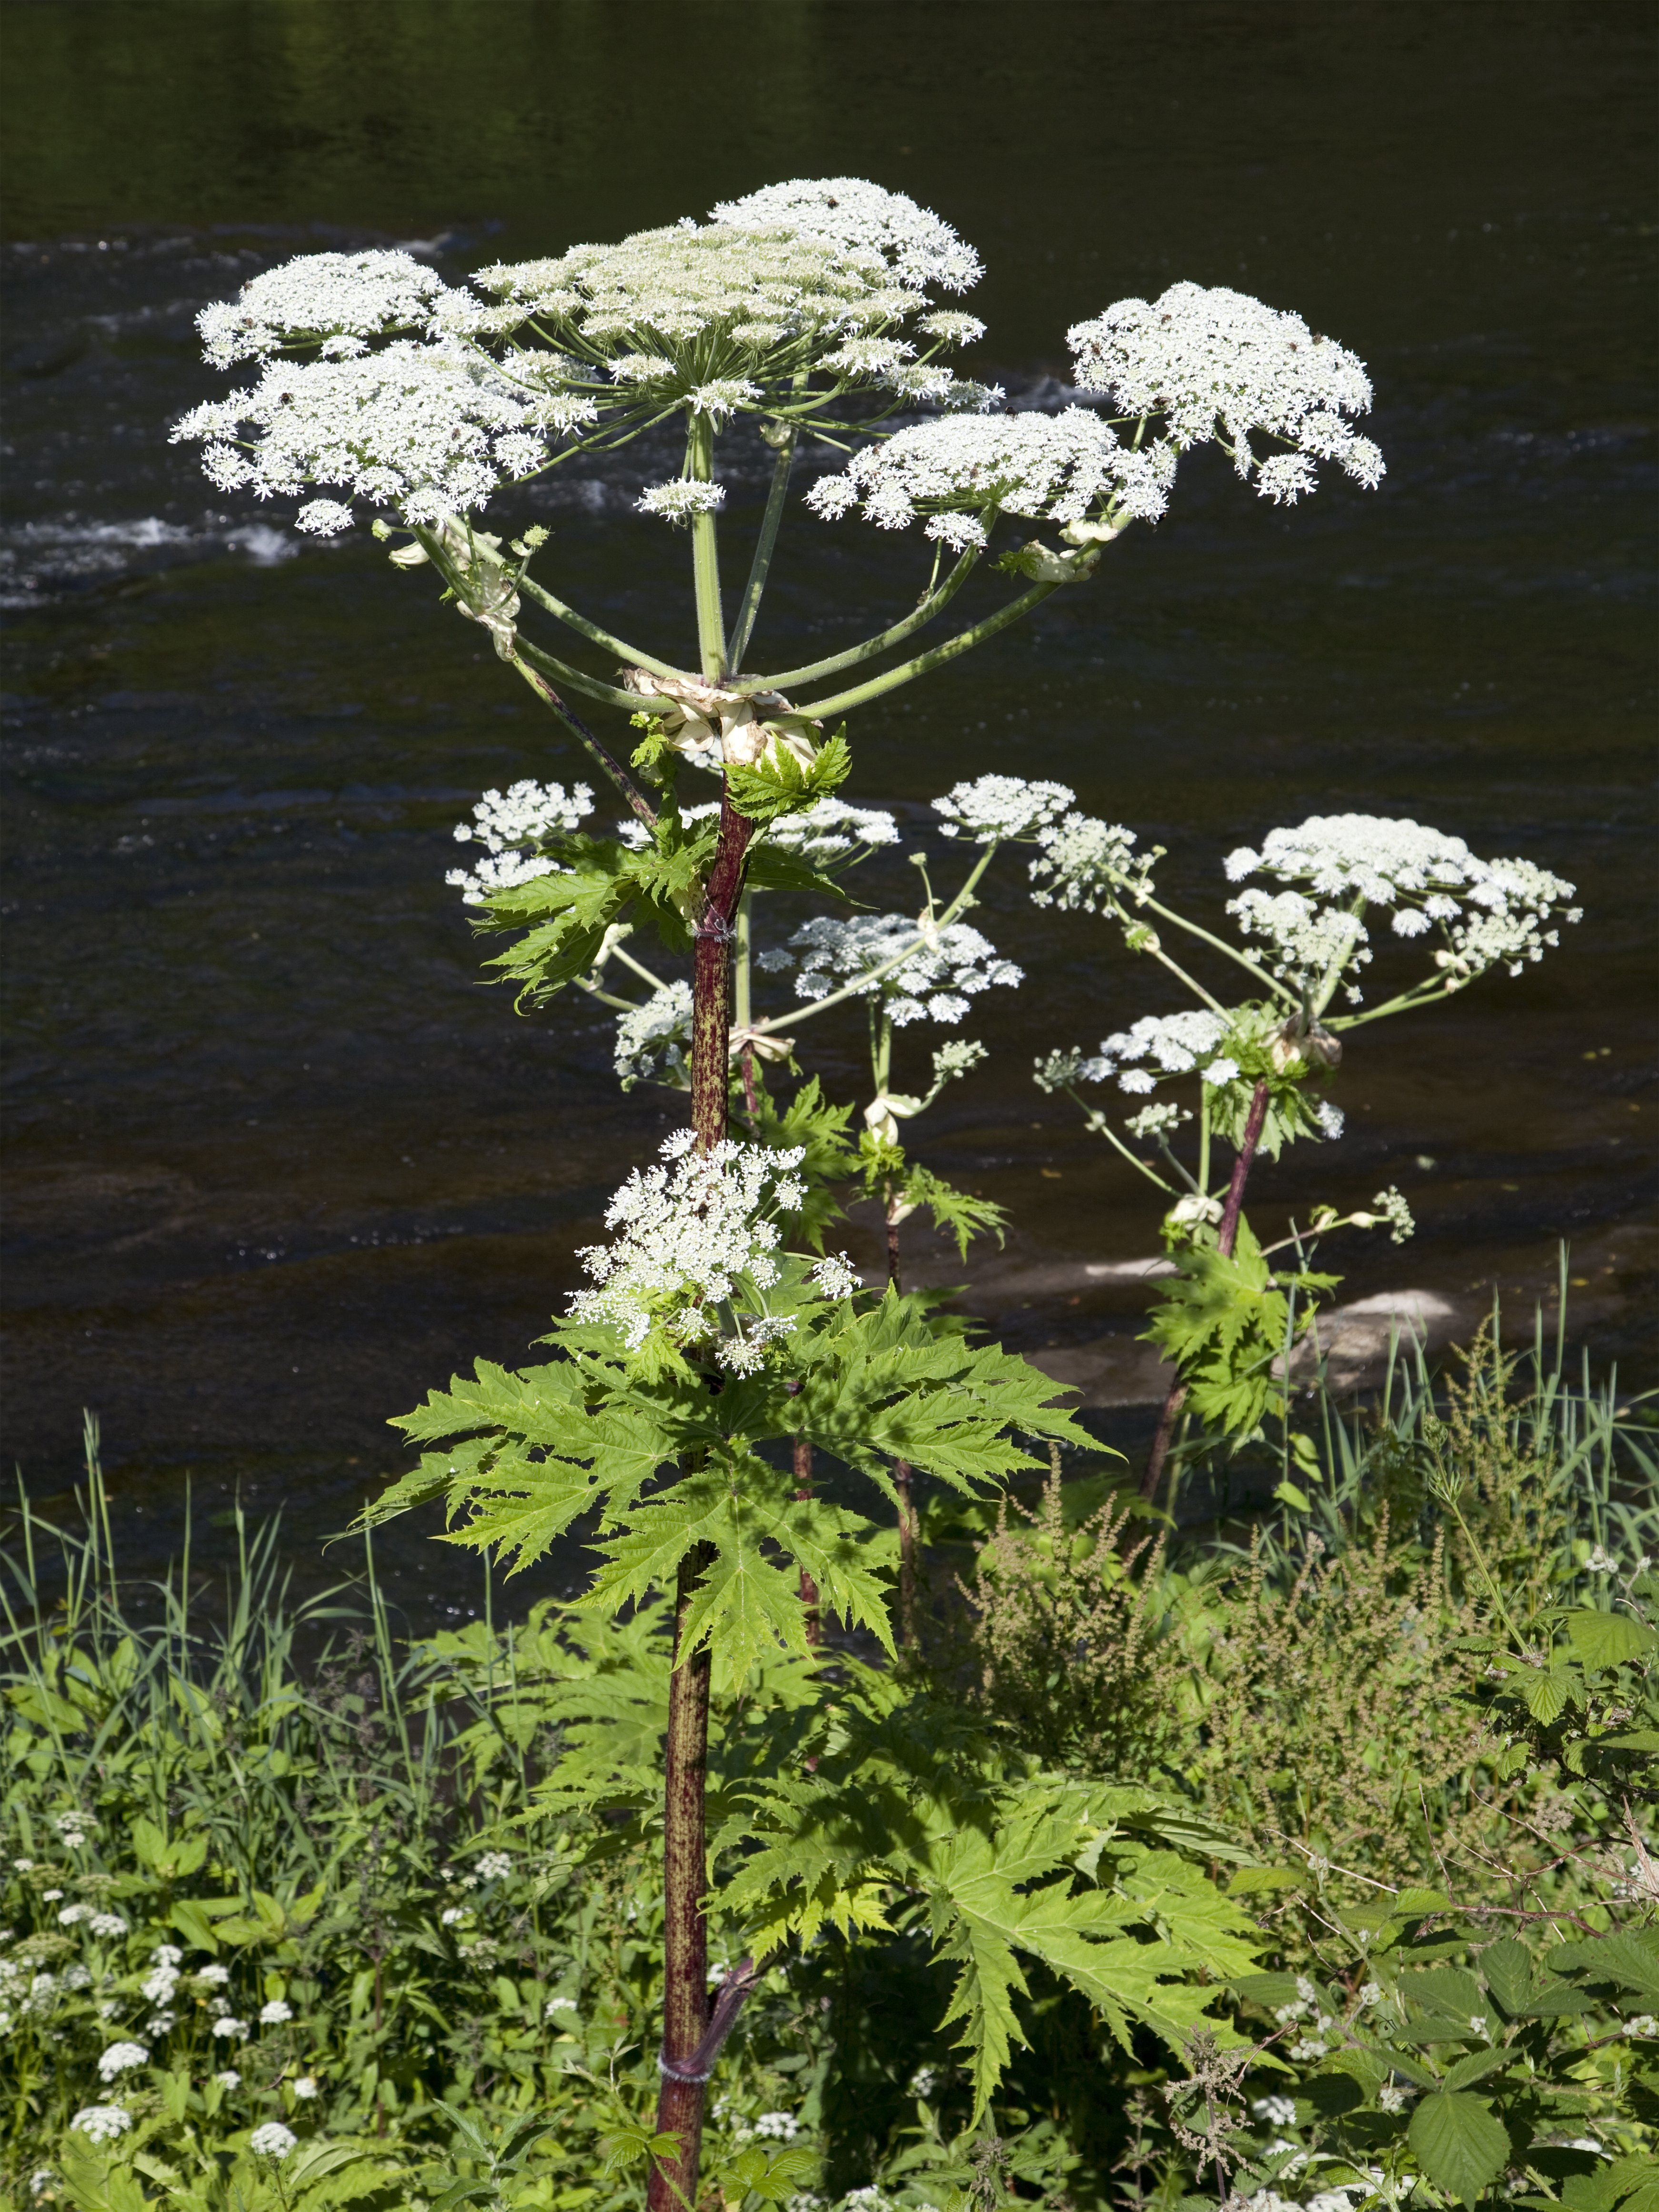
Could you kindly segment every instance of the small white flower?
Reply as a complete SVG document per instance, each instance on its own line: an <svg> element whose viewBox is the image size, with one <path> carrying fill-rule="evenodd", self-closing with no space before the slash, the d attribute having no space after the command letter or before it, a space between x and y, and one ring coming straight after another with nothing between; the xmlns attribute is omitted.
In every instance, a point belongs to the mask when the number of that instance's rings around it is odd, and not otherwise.
<svg viewBox="0 0 1659 2212"><path fill-rule="evenodd" d="M1624 2023L1623 2033L1626 2037L1634 2039L1659 2039L1659 2017L1650 2013L1632 2017Z"/></svg>
<svg viewBox="0 0 1659 2212"><path fill-rule="evenodd" d="M92 1917L94 1908L83 1903L76 1903L62 1908L57 1916L59 1924L65 1927L74 1926ZM48 1899L62 1895L62 1891L44 1893Z"/></svg>
<svg viewBox="0 0 1659 2212"><path fill-rule="evenodd" d="M544 2019L551 2020L560 2014L568 2012L574 2014L580 2010L576 2000L564 1996L553 1996L546 2001L544 2010Z"/></svg>
<svg viewBox="0 0 1659 2212"><path fill-rule="evenodd" d="M1212 1087L1218 1087L1237 1078L1241 1070L1237 1060L1227 1055L1220 1055L1202 1071L1202 1080Z"/></svg>
<svg viewBox="0 0 1659 2212"><path fill-rule="evenodd" d="M1608 1552L1603 1546L1597 1544L1585 1561L1585 1570L1593 1574L1617 1574L1620 1571L1620 1563L1616 1556Z"/></svg>
<svg viewBox="0 0 1659 2212"><path fill-rule="evenodd" d="M658 516L677 525L687 521L695 514L717 512L725 503L726 493L724 485L690 479L677 479L645 489L634 504L640 512Z"/></svg>
<svg viewBox="0 0 1659 2212"><path fill-rule="evenodd" d="M216 2038L228 2039L246 2039L250 2032L249 2022L228 2015L222 2015L212 2022L211 2033Z"/></svg>
<svg viewBox="0 0 1659 2212"><path fill-rule="evenodd" d="M828 1255L815 1265L811 1271L811 1279L826 1295L833 1298L847 1298L863 1287L861 1279L844 1252Z"/></svg>
<svg viewBox="0 0 1659 2212"><path fill-rule="evenodd" d="M94 1912L90 1917L88 1923L89 1932L99 1936L112 1938L129 1933L129 1924L120 1915L110 1912Z"/></svg>
<svg viewBox="0 0 1659 2212"><path fill-rule="evenodd" d="M43 1901L51 1903L62 1899L64 1893L63 1888L55 1887L44 1889L41 1893ZM77 1920L91 1909L84 1906L78 1905L69 1908Z"/></svg>
<svg viewBox="0 0 1659 2212"><path fill-rule="evenodd" d="M1487 2030L1487 2015L1474 2014L1469 2017L1468 2025L1474 2033L1484 2036Z"/></svg>
<svg viewBox="0 0 1659 2212"><path fill-rule="evenodd" d="M282 2024L291 2021L294 2016L291 2008L284 2000L276 1999L264 2002L258 2015L262 2025Z"/></svg>
<svg viewBox="0 0 1659 2212"><path fill-rule="evenodd" d="M1325 1137L1330 1140L1339 1139L1342 1136L1346 1124L1346 1116L1343 1110L1327 1101L1322 1101L1314 1108L1314 1119Z"/></svg>
<svg viewBox="0 0 1659 2212"><path fill-rule="evenodd" d="M514 1862L510 1854L500 1850L483 1853L475 1863L477 1875L487 1880L498 1880L505 1878L514 1873Z"/></svg>
<svg viewBox="0 0 1659 2212"><path fill-rule="evenodd" d="M1030 836L1058 824L1065 809L1073 805L1075 794L1063 784L988 774L971 781L958 781L947 795L932 801L933 809L942 816L942 835L953 838L960 833L982 845Z"/></svg>
<svg viewBox="0 0 1659 2212"><path fill-rule="evenodd" d="M257 2155L281 2161L294 2149L298 2140L294 2131L280 2122L271 2121L254 2129L249 2136L249 2147Z"/></svg>
<svg viewBox="0 0 1659 2212"><path fill-rule="evenodd" d="M229 1969L222 1964L213 1962L197 1969L191 1978L199 1985L209 1987L223 1987L230 1979Z"/></svg>
<svg viewBox="0 0 1659 2212"><path fill-rule="evenodd" d="M214 2081L223 2090L233 2091L240 2086L241 2075L234 2069L225 2069L215 2074Z"/></svg>
<svg viewBox="0 0 1659 2212"><path fill-rule="evenodd" d="M152 1961L160 1968L170 1970L178 1966L182 1961L183 1953L179 1948L167 1943L163 1943L154 1949L149 1954Z"/></svg>
<svg viewBox="0 0 1659 2212"><path fill-rule="evenodd" d="M113 2141L133 2126L132 2116L120 2106L106 2105L84 2107L74 2113L70 2126L84 2133L94 2144L101 2144Z"/></svg>
<svg viewBox="0 0 1659 2212"><path fill-rule="evenodd" d="M26 1857L14 1858L12 1863L14 1869L20 1872L27 1872L32 1870L35 1863L34 1860Z"/></svg>
<svg viewBox="0 0 1659 2212"><path fill-rule="evenodd" d="M749 2124L751 2134L757 2137L788 2142L793 2141L799 2133L799 2123L793 2115L781 2111L763 2113Z"/></svg>
<svg viewBox="0 0 1659 2212"><path fill-rule="evenodd" d="M1373 2008L1383 2002L1385 1993L1381 1985L1372 1981L1368 1981L1361 1986L1357 1994L1356 2002L1359 2007L1366 2008Z"/></svg>
<svg viewBox="0 0 1659 2212"><path fill-rule="evenodd" d="M297 2100L307 2101L316 2099L319 2093L319 2083L314 2077L305 2075L295 2079L291 2085L294 2096Z"/></svg>
<svg viewBox="0 0 1659 2212"><path fill-rule="evenodd" d="M106 2083L112 2082L119 2073L146 2065L150 2054L147 2046L131 2041L119 2041L106 2048L98 2060L98 2069L101 2079Z"/></svg>
<svg viewBox="0 0 1659 2212"><path fill-rule="evenodd" d="M1377 2101L1380 2108L1386 2112L1397 2114L1404 2109L1409 2092L1402 2087L1390 2083L1383 2086L1378 2092Z"/></svg>
<svg viewBox="0 0 1659 2212"><path fill-rule="evenodd" d="M1294 2099L1284 2095L1273 2094L1254 2100L1250 2107L1253 2116L1265 2124L1278 2128L1293 2126L1296 2123L1296 2109Z"/></svg>
<svg viewBox="0 0 1659 2212"><path fill-rule="evenodd" d="M445 1909L441 1914L441 1925L452 1926L459 1923L467 1917L467 1909L452 1906Z"/></svg>

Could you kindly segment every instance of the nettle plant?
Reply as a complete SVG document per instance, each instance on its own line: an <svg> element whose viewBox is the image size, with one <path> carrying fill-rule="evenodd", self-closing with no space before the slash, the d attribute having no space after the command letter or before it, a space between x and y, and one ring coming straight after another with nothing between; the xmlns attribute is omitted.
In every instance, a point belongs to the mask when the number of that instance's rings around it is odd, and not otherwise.
<svg viewBox="0 0 1659 2212"><path fill-rule="evenodd" d="M1148 1332L1176 1364L1143 1481L1145 1495L1154 1495L1182 1414L1189 1407L1199 1425L1198 1449L1251 1439L1276 1393L1285 1415L1291 1352L1337 1279L1307 1265L1318 1238L1337 1229L1387 1227L1396 1243L1413 1233L1409 1206L1394 1186L1377 1193L1367 1210L1316 1206L1304 1227L1263 1248L1242 1211L1253 1161L1301 1138L1334 1141L1344 1133L1343 1110L1320 1095L1343 1059L1342 1035L1371 1022L1446 1002L1482 975L1501 966L1513 977L1559 943L1559 923L1579 921L1571 884L1526 859L1480 860L1462 839L1409 820L1355 814L1311 817L1226 855L1224 872L1236 884L1260 876L1225 904L1238 941L1220 936L1158 900L1152 874L1164 848L1137 854L1133 831L1073 812L1036 835L1044 849L1031 865L1036 903L1100 914L1120 924L1127 947L1161 964L1196 1003L1105 1037L1094 1056L1071 1048L1038 1060L1036 1085L1073 1098L1094 1129L1171 1201L1164 1217L1164 1240L1176 1263ZM1362 975L1375 957L1367 915L1389 915L1389 938L1430 951L1426 967L1377 1005L1364 1007ZM1249 976L1253 994L1230 1005L1176 960L1158 925L1161 921ZM1109 1083L1148 1102L1122 1119L1123 1135L1079 1087ZM1172 1140L1190 1124L1196 1144L1183 1158ZM1224 1176L1213 1158L1218 1139L1233 1154ZM1274 1270L1269 1259L1292 1251L1296 1265Z"/></svg>
<svg viewBox="0 0 1659 2212"><path fill-rule="evenodd" d="M706 2084L753 1971L734 1972L712 2002L706 1961L705 1769L709 1690L780 1650L806 1655L817 1607L893 1650L888 1606L903 1515L896 1462L981 1494L1035 1462L1024 1443L1087 1443L1036 1370L994 1347L972 1348L916 1294L866 1292L844 1258L822 1255L825 1171L847 1118L806 1089L781 1112L759 1077L781 1024L749 1002L745 895L798 892L828 907L780 945L802 998L787 1024L849 991L871 1007L873 1079L859 1168L887 1210L953 1200L916 1182L897 1129L968 1064L947 1048L922 1091L893 1089L893 1031L976 985L1017 980L960 917L996 844L1054 825L1058 787L976 784L951 795L945 819L986 849L962 890L917 918L854 915L828 846L850 823L830 805L852 763L845 717L957 659L1096 573L1109 544L1165 513L1183 452L1212 442L1263 497L1288 505L1312 490L1321 461L1374 486L1382 457L1352 426L1371 397L1361 362L1299 319L1229 290L1177 283L1155 302L1126 299L1068 333L1081 405L1017 412L945 362L982 326L937 301L977 281L979 258L938 216L869 182L834 179L778 185L673 226L477 274L458 288L402 252L311 255L270 270L200 318L210 362L258 375L179 422L216 486L305 499L296 526L329 535L368 509L400 568L422 569L580 743L629 810L627 835L583 833L590 793L521 789L473 890L483 926L513 939L494 964L533 1002L629 973L650 992L618 1009L624 1071L675 1067L689 1089L690 1125L622 1185L546 1364L514 1375L485 1364L400 1424L429 1449L377 1510L447 1500L453 1540L523 1564L580 1522L600 1558L584 1602L615 1612L665 1592L677 1625L662 1789L666 1898L660 2105L639 2143L653 2208L693 2200ZM1043 1957L1124 2032L1137 2019L1178 2040L1201 2014L1225 1907L1194 1867L1120 1881L1101 1844L1116 1820L1051 1791L1039 1804L969 1810L840 1857L783 1824L738 1886L760 1954L825 1925L877 1925L882 1880L915 1887L920 1852L956 1901L933 1914L983 2112L1017 2026L1018 1948ZM639 512L688 531L699 664L690 669L612 633L532 574L548 533L532 526L505 543L477 518L512 486L672 424L684 431L680 474L641 489ZM872 637L805 665L756 672L751 648L799 450L810 442L847 457L805 493L811 515L921 530L933 562L917 604ZM774 455L765 507L740 590L720 574L721 440L759 438ZM920 653L905 650L987 562L1013 586L1002 604ZM788 1447L828 1451L867 1483L875 1517L829 1504L784 1464ZM611 659L609 675L559 657L524 632L532 610ZM589 701L638 733L628 766L570 700ZM647 925L690 975L662 979L623 940ZM685 772L713 779L708 803L681 802Z"/></svg>

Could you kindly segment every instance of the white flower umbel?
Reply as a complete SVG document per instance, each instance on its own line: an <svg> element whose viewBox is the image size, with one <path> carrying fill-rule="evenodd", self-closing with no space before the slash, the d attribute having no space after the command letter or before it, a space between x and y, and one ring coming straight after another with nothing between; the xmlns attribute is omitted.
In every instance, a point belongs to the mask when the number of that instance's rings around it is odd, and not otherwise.
<svg viewBox="0 0 1659 2212"><path fill-rule="evenodd" d="M1192 1009L1162 1017L1146 1017L1103 1041L1098 1056L1081 1062L1078 1072L1084 1081L1104 1081L1115 1075L1121 1090L1132 1094L1150 1092L1155 1086L1156 1075L1137 1063L1151 1061L1152 1067L1164 1073L1186 1073L1200 1066L1227 1035L1230 1024L1225 1017L1206 1009ZM1238 1073L1235 1062L1216 1060L1204 1069L1206 1081L1226 1081ZM1217 1075L1214 1069L1225 1066L1227 1074Z"/></svg>
<svg viewBox="0 0 1659 2212"><path fill-rule="evenodd" d="M249 2147L257 2155L279 2161L286 2158L296 2146L298 2138L295 2132L281 2122L271 2121L255 2128L249 2136Z"/></svg>
<svg viewBox="0 0 1659 2212"><path fill-rule="evenodd" d="M75 2112L70 2125L85 2135L93 2143L100 2145L114 2141L134 2126L132 2116L118 2106L104 2105L84 2107Z"/></svg>
<svg viewBox="0 0 1659 2212"><path fill-rule="evenodd" d="M111 2082L120 2074L148 2064L149 2051L146 2046L133 2041L119 2041L107 2047L101 2054L98 2062L98 2069L101 2080L106 2083Z"/></svg>
<svg viewBox="0 0 1659 2212"><path fill-rule="evenodd" d="M1193 1120L1191 1111L1172 1102L1159 1102L1149 1105L1125 1119L1124 1127L1133 1136L1158 1138L1168 1134L1182 1123Z"/></svg>
<svg viewBox="0 0 1659 2212"><path fill-rule="evenodd" d="M1349 1217L1354 1225L1364 1228L1385 1225L1389 1228L1391 1243L1401 1244L1415 1233L1415 1223L1407 1201L1395 1185L1376 1194L1372 1202L1375 1212L1357 1212Z"/></svg>
<svg viewBox="0 0 1659 2212"><path fill-rule="evenodd" d="M1109 395L1115 406L1131 417L1161 420L1179 450L1212 440L1231 455L1241 477L1255 476L1261 495L1286 504L1316 488L1315 459L1333 459L1357 483L1373 489L1385 471L1376 444L1356 434L1346 418L1368 411L1373 393L1363 362L1333 340L1315 335L1300 316L1272 309L1248 295L1182 282L1172 286L1153 302L1127 298L1067 332L1077 386ZM1263 462L1252 450L1251 438L1259 434L1282 441L1294 449Z"/></svg>
<svg viewBox="0 0 1659 2212"><path fill-rule="evenodd" d="M726 495L723 484L682 477L645 489L635 504L638 511L678 524L687 522L696 514L717 512L724 504Z"/></svg>
<svg viewBox="0 0 1659 2212"><path fill-rule="evenodd" d="M630 1351L637 1351L654 1328L676 1346L708 1342L720 1364L739 1374L755 1371L769 1344L793 1331L794 1319L765 1313L764 1293L780 1279L776 1253L781 1233L774 1215L799 1208L805 1188L793 1171L805 1155L799 1148L779 1152L726 1139L706 1153L694 1152L692 1132L683 1131L664 1140L662 1164L633 1171L606 1212L607 1225L619 1231L611 1244L589 1247L577 1255L599 1287L574 1294L568 1310L574 1320L616 1325Z"/></svg>
<svg viewBox="0 0 1659 2212"><path fill-rule="evenodd" d="M1034 836L1046 842L1044 833L1054 830L1065 809L1073 805L1075 794L1063 784L994 774L957 783L948 795L931 801L933 809L942 817L941 834L952 839L959 834L982 845Z"/></svg>
<svg viewBox="0 0 1659 2212"><path fill-rule="evenodd" d="M331 252L299 257L249 280L235 301L215 303L196 318L208 362L221 368L286 349L319 345L325 353L341 358L364 351L367 338L396 331L425 331L441 301L465 302L467 296L446 286L435 271L398 250L369 250L350 254Z"/></svg>
<svg viewBox="0 0 1659 2212"><path fill-rule="evenodd" d="M586 784L576 783L568 793L562 783L540 784L527 778L511 786L504 795L499 789L488 789L473 810L471 823L457 823L453 833L458 842L482 842L489 856L473 869L448 870L445 881L461 889L464 904L480 905L494 892L556 871L556 866L538 848L574 831L592 805L592 791Z"/></svg>
<svg viewBox="0 0 1659 2212"><path fill-rule="evenodd" d="M690 985L684 980L676 980L654 990L650 998L618 1018L615 1046L615 1070L625 1091L640 1081L651 1080L683 1089L690 1087L690 1059L693 1002Z"/></svg>
<svg viewBox="0 0 1659 2212"><path fill-rule="evenodd" d="M765 828L765 842L805 856L821 866L826 860L896 844L900 836L894 816L887 810L863 808L830 796L799 814L781 817ZM690 819L695 810L684 810L683 819Z"/></svg>
<svg viewBox="0 0 1659 2212"><path fill-rule="evenodd" d="M856 455L842 474L820 477L807 493L807 505L823 518L834 519L854 509L881 528L902 528L925 516L935 519L928 532L957 547L986 542L980 513L988 508L1034 520L1077 526L1097 514L1114 525L1135 519L1155 522L1165 510L1175 468L1175 452L1164 441L1137 453L1122 446L1115 430L1091 410L1073 407L1053 417L1036 413L980 417L955 415L902 431Z"/></svg>
<svg viewBox="0 0 1659 2212"><path fill-rule="evenodd" d="M545 465L551 440L594 413L591 404L552 400L512 383L485 359L459 349L401 340L356 360L267 363L257 386L198 407L173 427L172 442L203 441L204 471L220 490L252 489L258 497L300 494L307 484L331 485L412 523L433 524L480 508L502 483L522 480ZM295 526L326 536L349 526L349 506L323 499L299 510Z"/></svg>
<svg viewBox="0 0 1659 2212"><path fill-rule="evenodd" d="M1566 906L1575 885L1526 860L1483 860L1462 839L1408 819L1352 814L1310 817L1297 827L1273 829L1256 848L1241 847L1226 857L1225 871L1232 882L1257 872L1304 888L1272 897L1253 888L1229 904L1247 933L1268 938L1279 956L1277 972L1308 987L1326 973L1334 958L1356 967L1370 960L1366 931L1351 921L1368 906L1393 907L1392 933L1409 940L1438 929L1442 941L1434 960L1455 985L1502 963L1513 975L1559 940L1554 922L1579 921L1583 909ZM1339 939L1346 931L1352 935L1349 952L1340 955Z"/></svg>
<svg viewBox="0 0 1659 2212"><path fill-rule="evenodd" d="M1038 830L1037 841L1044 851L1030 864L1034 905L1093 913L1124 895L1139 900L1151 894L1151 872L1158 854L1133 854L1136 834L1126 828L1074 811Z"/></svg>
<svg viewBox="0 0 1659 2212"><path fill-rule="evenodd" d="M1024 970L1003 958L979 932L963 923L927 927L912 917L891 915L842 920L816 916L795 933L787 946L762 953L758 965L775 971L795 967L795 994L806 1001L823 999L845 983L868 977L859 989L882 993L887 1018L898 1028L924 1018L955 1024L968 1012L969 998L994 984L1016 986L1024 980ZM884 975L876 973L912 944L916 949Z"/></svg>
<svg viewBox="0 0 1659 2212"><path fill-rule="evenodd" d="M1272 948L1271 971L1322 1002L1338 977L1346 977L1345 996L1356 1004L1362 995L1352 973L1372 960L1368 932L1358 915L1340 908L1322 907L1300 892L1290 890L1273 895L1253 887L1228 902L1227 911L1237 918L1243 935L1267 939Z"/></svg>
<svg viewBox="0 0 1659 2212"><path fill-rule="evenodd" d="M881 258L899 283L920 291L932 286L956 294L972 287L983 274L980 258L948 222L907 197L860 179L794 179L766 187L710 210L713 222L740 227L777 228L844 252ZM981 327L972 318L940 315L933 322L972 325L971 335L978 336Z"/></svg>

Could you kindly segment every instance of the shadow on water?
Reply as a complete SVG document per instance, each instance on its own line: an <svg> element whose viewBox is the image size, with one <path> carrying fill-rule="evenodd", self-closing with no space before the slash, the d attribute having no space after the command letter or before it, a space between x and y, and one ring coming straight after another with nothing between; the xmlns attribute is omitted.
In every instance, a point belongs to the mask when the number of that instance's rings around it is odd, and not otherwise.
<svg viewBox="0 0 1659 2212"><path fill-rule="evenodd" d="M196 357L192 313L273 261L327 244L418 240L447 273L673 217L781 175L863 173L939 206L986 254L980 372L1040 395L1072 320L1186 275L1298 307L1369 360L1389 476L1374 496L1334 485L1291 514L1239 496L1223 470L1193 465L1162 528L1130 533L1097 584L925 687L864 712L854 796L905 801L916 835L933 791L993 768L1054 775L1171 851L1164 879L1184 900L1219 910L1219 854L1277 821L1349 807L1410 813L1576 879L1588 919L1542 968L1357 1041L1339 1085L1348 1139L1261 1171L1260 1209L1355 1202L1397 1181L1419 1218L1415 1243L1334 1252L1352 1297L1425 1285L1455 1299L1544 1292L1568 1237L1592 1352L1655 1381L1651 866L1650 21L1637 6L1047 5L678 4L12 4L6 26L8 499L0 553L8 624L3 902L9 926L5 1450L42 1497L74 1479L82 1405L100 1410L116 1493L159 1560L177 1534L185 1469L201 1497L278 1504L309 1544L399 1461L384 1422L477 1352L517 1363L565 1290L611 1186L679 1115L674 1098L615 1091L607 1028L581 1008L522 1022L488 988L445 872L453 823L483 786L580 769L530 701L367 541L301 542L282 513L213 495L164 426L216 383ZM1023 1350L1087 1353L1138 1328L1141 1292L1087 1268L1153 1249L1153 1212L1105 1152L1025 1079L1032 1055L1163 1008L1157 985L1084 919L1040 925L1009 866L979 919L1032 980L997 1011L992 1067L928 1122L930 1163L1014 1209L1010 1250L980 1271L978 1303ZM523 501L600 616L679 605L678 542L627 513L650 468L635 452ZM902 607L915 592L913 547L800 519L759 642L792 659L840 633L820 604ZM446 1603L447 1559L410 1528L386 1561L414 1609ZM856 1085L854 1025L825 1041L827 1076ZM1132 1407L1096 1417L1127 1448L1150 1419Z"/></svg>

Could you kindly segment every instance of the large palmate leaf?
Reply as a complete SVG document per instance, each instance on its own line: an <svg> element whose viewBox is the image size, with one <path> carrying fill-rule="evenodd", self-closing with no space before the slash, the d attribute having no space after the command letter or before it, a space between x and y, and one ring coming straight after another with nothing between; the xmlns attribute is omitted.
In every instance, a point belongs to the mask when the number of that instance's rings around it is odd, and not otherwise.
<svg viewBox="0 0 1659 2212"><path fill-rule="evenodd" d="M427 1449L418 1467L368 1510L371 1522L440 1498L449 1510L449 1541L495 1552L512 1569L529 1564L581 1522L590 1527L599 1564L582 1603L614 1613L675 1587L681 1564L696 1546L713 1547L691 1600L684 1650L708 1645L720 1666L738 1676L769 1655L808 1649L802 1571L816 1583L819 1604L891 1648L887 1611L896 1550L895 1531L842 1506L796 1498L793 1474L757 1447L802 1438L851 1465L890 1500L895 1457L969 1493L1039 1463L1020 1438L1055 1439L1089 1447L1089 1435L1053 1402L1059 1387L1022 1359L968 1341L933 1318L925 1296L831 1304L811 1279L809 1261L790 1256L766 1295L769 1311L796 1326L757 1374L714 1376L681 1359L650 1372L629 1359L614 1328L556 1322L548 1340L564 1357L516 1374L486 1361L395 1424Z"/></svg>
<svg viewBox="0 0 1659 2212"><path fill-rule="evenodd" d="M1126 2047L1133 2024L1149 2026L1177 2050L1200 2024L1226 2039L1231 2032L1206 2014L1225 1980L1255 1966L1247 1919L1191 1862L1128 1831L1116 1815L1123 1796L1145 1820L1154 1793L1111 1791L1048 1775L1001 1776L989 1741L951 1723L947 1711L866 1674L810 1746L817 1765L732 1788L733 1810L715 1838L718 1852L739 1854L736 1869L712 1900L714 1911L739 1923L757 1956L833 1925L845 1932L879 1926L904 1894L923 1900L938 1954L957 1969L945 2023L957 2026L974 2075L976 2120L993 2095L1015 2043L1024 2039L1017 2002L1027 1994L1024 1962L1035 1958L1089 1999Z"/></svg>

